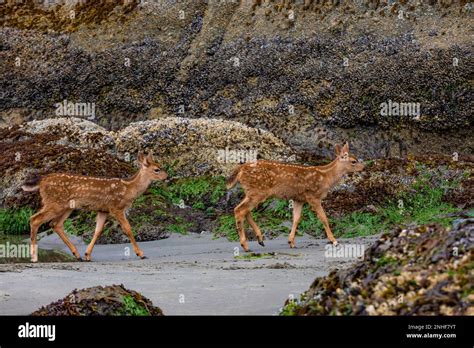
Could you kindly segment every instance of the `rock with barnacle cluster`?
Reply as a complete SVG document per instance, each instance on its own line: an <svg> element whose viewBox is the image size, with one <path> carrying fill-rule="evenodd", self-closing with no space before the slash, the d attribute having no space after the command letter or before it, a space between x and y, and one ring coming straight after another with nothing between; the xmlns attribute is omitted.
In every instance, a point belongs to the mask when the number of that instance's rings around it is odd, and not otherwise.
<svg viewBox="0 0 474 348"><path fill-rule="evenodd" d="M456 220L451 228L446 228L439 225L426 225L396 230L389 234L384 235L366 251L364 261L357 263L348 270L331 272L327 277L317 278L308 290L298 302L287 302L281 314L300 315L474 315L473 299L474 281L472 270L472 262L474 254L474 218Z"/></svg>
<svg viewBox="0 0 474 348"><path fill-rule="evenodd" d="M73 291L65 297L48 305L42 307L30 315L36 316L130 316L162 316L164 312L158 307L154 306L150 300L139 293L135 291L126 289L123 285L114 285L110 286L97 286Z"/></svg>
<svg viewBox="0 0 474 348"><path fill-rule="evenodd" d="M238 122L213 119L193 119L170 117L164 119L144 121L133 123L115 134L116 149L121 156L130 155L134 157L139 150L152 150L159 161L172 165L175 172L179 175L198 175L209 174L226 175L241 162L250 162L257 159L280 160L287 160L291 158L291 149L270 132L246 126Z"/></svg>

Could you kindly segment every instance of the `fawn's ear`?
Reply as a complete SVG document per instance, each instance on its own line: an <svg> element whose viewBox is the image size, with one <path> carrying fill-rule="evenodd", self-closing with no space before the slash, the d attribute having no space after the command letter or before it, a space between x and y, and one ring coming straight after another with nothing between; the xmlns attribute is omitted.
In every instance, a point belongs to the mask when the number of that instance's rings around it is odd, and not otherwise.
<svg viewBox="0 0 474 348"><path fill-rule="evenodd" d="M148 166L147 161L146 163L146 159L143 153L143 152L140 151L138 154L138 163L139 163L141 167L145 167Z"/></svg>
<svg viewBox="0 0 474 348"><path fill-rule="evenodd" d="M346 142L343 147L342 149L342 153L349 153L349 146L348 142Z"/></svg>
<svg viewBox="0 0 474 348"><path fill-rule="evenodd" d="M336 144L335 147L335 152L336 156L340 156L341 152L341 148L339 144Z"/></svg>
<svg viewBox="0 0 474 348"><path fill-rule="evenodd" d="M152 164L153 162L154 164L153 153L151 149L148 153L148 155L146 157L146 161L148 165Z"/></svg>

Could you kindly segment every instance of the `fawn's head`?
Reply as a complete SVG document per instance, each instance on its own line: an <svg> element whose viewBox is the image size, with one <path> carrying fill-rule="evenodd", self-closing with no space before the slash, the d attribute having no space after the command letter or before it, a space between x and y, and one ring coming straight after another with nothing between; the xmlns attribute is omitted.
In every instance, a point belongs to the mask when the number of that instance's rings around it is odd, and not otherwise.
<svg viewBox="0 0 474 348"><path fill-rule="evenodd" d="M346 142L342 148L338 143L335 147L335 151L337 158L337 163L339 167L345 173L358 172L364 170L364 165L357 160L354 156L350 155L349 150L349 144Z"/></svg>
<svg viewBox="0 0 474 348"><path fill-rule="evenodd" d="M152 180L163 180L167 179L168 175L163 169L161 169L159 165L154 161L152 152L150 151L146 156L141 152L139 152L138 157L138 162L140 166L140 171Z"/></svg>

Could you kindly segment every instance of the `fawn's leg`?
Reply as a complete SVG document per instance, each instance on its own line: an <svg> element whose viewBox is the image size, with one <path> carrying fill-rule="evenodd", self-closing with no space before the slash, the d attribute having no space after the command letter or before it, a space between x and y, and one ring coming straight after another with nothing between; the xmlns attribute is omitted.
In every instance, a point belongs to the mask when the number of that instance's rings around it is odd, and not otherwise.
<svg viewBox="0 0 474 348"><path fill-rule="evenodd" d="M58 212L53 209L44 207L38 212L30 217L30 224L31 254L31 262L38 262L38 254L36 238L39 227L44 223L49 221L55 217Z"/></svg>
<svg viewBox="0 0 474 348"><path fill-rule="evenodd" d="M239 235L240 243L242 247L245 251L249 251L248 245L245 234L244 225L244 220L251 211L261 200L257 197L251 197L247 195L244 199L234 210L237 230Z"/></svg>
<svg viewBox="0 0 474 348"><path fill-rule="evenodd" d="M86 250L85 255L85 260L87 261L91 261L91 254L95 244L97 240L100 236L102 232L105 223L108 215L107 213L98 212L96 219L96 226L94 234L92 239Z"/></svg>
<svg viewBox="0 0 474 348"><path fill-rule="evenodd" d="M38 254L36 242L37 231L42 224L45 216L45 212L43 208L40 211L30 217L29 222L30 220L30 228L31 250L30 248L31 256L31 262L37 262L38 260Z"/></svg>
<svg viewBox="0 0 474 348"><path fill-rule="evenodd" d="M327 217L325 213L321 204L321 200L317 199L314 199L310 201L309 202L313 210L324 225L325 231L328 238L332 243L333 245L337 245L338 243L332 233L329 225Z"/></svg>
<svg viewBox="0 0 474 348"><path fill-rule="evenodd" d="M295 244L294 241L297 228L301 218L302 209L304 204L303 202L295 201L293 203L293 223L291 231L289 235L289 237L288 242L291 248L295 248Z"/></svg>
<svg viewBox="0 0 474 348"><path fill-rule="evenodd" d="M111 212L111 213L119 222L124 232L126 233L130 240L134 250L137 256L143 259L146 258L143 252L139 247L136 242L130 225L125 215L124 211L114 211L116 212Z"/></svg>
<svg viewBox="0 0 474 348"><path fill-rule="evenodd" d="M263 236L259 227L255 222L252 216L250 211L246 216L247 221L250 225L254 231L257 237L258 241L258 242L261 246L265 246L264 242L263 241Z"/></svg>
<svg viewBox="0 0 474 348"><path fill-rule="evenodd" d="M76 258L77 260L82 261L82 259L77 249L74 244L70 241L65 232L63 228L64 221L67 219L73 210L74 209L67 209L65 210L64 210L57 216L53 222L53 226L52 228L59 236L68 247Z"/></svg>
<svg viewBox="0 0 474 348"><path fill-rule="evenodd" d="M234 213L236 224L237 231L239 236L240 243L242 247L245 251L248 251L248 245L246 240L243 222L244 217L248 214L249 211L244 214L243 213L245 205L249 202L249 198L246 196L234 209Z"/></svg>

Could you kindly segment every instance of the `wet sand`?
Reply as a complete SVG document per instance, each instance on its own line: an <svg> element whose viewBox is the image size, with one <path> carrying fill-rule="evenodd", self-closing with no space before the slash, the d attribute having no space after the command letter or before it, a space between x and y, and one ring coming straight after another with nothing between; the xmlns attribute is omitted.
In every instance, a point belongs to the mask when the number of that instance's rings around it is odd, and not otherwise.
<svg viewBox="0 0 474 348"><path fill-rule="evenodd" d="M249 243L252 252L263 253L263 257L250 257L242 251L237 242L230 242L224 239L212 239L211 235L182 235L172 234L169 239L139 243L148 259L140 260L134 254L130 244L96 245L91 262L0 264L0 315L19 315L28 314L39 308L65 296L74 289L100 285L122 284L127 288L140 292L163 310L165 315L276 315L287 297L297 297L309 287L316 277L326 275L331 269L348 267L357 259L325 258L326 240L304 236L296 239L297 248L289 249L285 235L265 242L266 246L262 247L255 242ZM69 252L56 235L52 235L38 242L40 248L59 249ZM339 239L340 243L363 244L367 247L377 236L346 239ZM85 244L76 244L82 256L86 248Z"/></svg>

